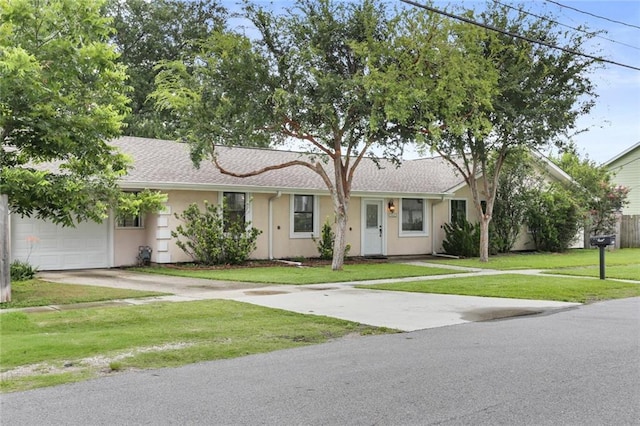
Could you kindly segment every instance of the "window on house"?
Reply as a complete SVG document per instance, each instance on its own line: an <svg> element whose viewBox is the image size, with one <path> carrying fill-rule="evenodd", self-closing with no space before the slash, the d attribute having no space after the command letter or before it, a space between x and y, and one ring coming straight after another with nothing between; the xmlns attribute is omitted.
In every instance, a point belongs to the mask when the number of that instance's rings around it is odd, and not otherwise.
<svg viewBox="0 0 640 426"><path fill-rule="evenodd" d="M310 233L314 232L314 195L294 195L293 204L293 233Z"/></svg>
<svg viewBox="0 0 640 426"><path fill-rule="evenodd" d="M419 199L403 198L401 201L401 215L402 219L401 228L401 232L426 232L425 207L424 199Z"/></svg>
<svg viewBox="0 0 640 426"><path fill-rule="evenodd" d="M116 226L120 228L143 228L143 223L141 215L134 215L136 216L118 217Z"/></svg>
<svg viewBox="0 0 640 426"><path fill-rule="evenodd" d="M466 200L450 200L450 220L452 223L461 220L467 220L466 209Z"/></svg>
<svg viewBox="0 0 640 426"><path fill-rule="evenodd" d="M137 215L118 217L116 220L116 227L121 228L143 228L143 224L142 215L139 214ZM139 193L136 191L135 190L127 193L136 195Z"/></svg>
<svg viewBox="0 0 640 426"><path fill-rule="evenodd" d="M224 212L224 225L225 231L228 231L231 225L235 223L239 223L243 225L246 223L246 193L227 192L223 193L225 207Z"/></svg>

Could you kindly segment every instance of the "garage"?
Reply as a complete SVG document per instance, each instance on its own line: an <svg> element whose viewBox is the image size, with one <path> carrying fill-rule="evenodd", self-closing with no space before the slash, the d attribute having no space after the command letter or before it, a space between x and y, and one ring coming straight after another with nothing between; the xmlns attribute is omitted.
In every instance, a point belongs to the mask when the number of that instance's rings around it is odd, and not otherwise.
<svg viewBox="0 0 640 426"><path fill-rule="evenodd" d="M40 270L60 270L110 267L110 244L109 221L107 220L100 224L92 222L82 222L74 228L57 225L48 221L11 216L11 246L12 260L18 260L27 261Z"/></svg>

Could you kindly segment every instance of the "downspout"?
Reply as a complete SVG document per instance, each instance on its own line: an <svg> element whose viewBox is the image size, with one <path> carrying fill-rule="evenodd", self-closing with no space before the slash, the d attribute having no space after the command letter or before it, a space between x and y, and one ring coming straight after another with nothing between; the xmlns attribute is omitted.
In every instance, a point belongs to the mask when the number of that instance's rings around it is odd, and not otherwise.
<svg viewBox="0 0 640 426"><path fill-rule="evenodd" d="M282 195L282 191L277 191L277 193L273 196L268 199L268 226L269 230L268 237L268 254L269 260L273 260L273 218L272 205L274 200L279 199Z"/></svg>
<svg viewBox="0 0 640 426"><path fill-rule="evenodd" d="M435 255L436 255L436 242L435 215L435 206L440 203L444 201L444 195L441 195L441 199L437 202L435 202L431 203L431 217L432 221L431 228L432 253L430 254Z"/></svg>

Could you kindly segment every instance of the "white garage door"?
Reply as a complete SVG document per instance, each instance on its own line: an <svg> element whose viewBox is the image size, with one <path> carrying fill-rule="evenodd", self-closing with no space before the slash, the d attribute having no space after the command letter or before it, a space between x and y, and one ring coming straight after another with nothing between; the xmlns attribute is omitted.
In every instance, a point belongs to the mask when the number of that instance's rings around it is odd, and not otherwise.
<svg viewBox="0 0 640 426"><path fill-rule="evenodd" d="M109 245L109 221L105 220L102 224L91 222L82 222L74 228L59 226L47 221L11 216L11 229L12 239L11 244L12 260L28 260L31 265L35 266L40 270L60 270L110 267Z"/></svg>

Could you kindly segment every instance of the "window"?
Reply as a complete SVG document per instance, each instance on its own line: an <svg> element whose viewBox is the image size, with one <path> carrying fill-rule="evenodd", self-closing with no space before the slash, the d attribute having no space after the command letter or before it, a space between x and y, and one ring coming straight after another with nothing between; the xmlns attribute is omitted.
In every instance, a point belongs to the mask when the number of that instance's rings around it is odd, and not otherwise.
<svg viewBox="0 0 640 426"><path fill-rule="evenodd" d="M294 231L295 233L304 232L312 233L314 230L314 195L294 195L294 199L293 204L294 204L293 211Z"/></svg>
<svg viewBox="0 0 640 426"><path fill-rule="evenodd" d="M143 222L142 217L139 213L138 215L119 217L116 218L116 227L121 228L143 228ZM135 191L131 191L126 193L131 195L137 196L139 192Z"/></svg>
<svg viewBox="0 0 640 426"><path fill-rule="evenodd" d="M310 238L313 236L318 234L318 197L313 195L301 195L295 194L290 196L291 204L291 215L290 238Z"/></svg>
<svg viewBox="0 0 640 426"><path fill-rule="evenodd" d="M224 225L225 231L228 231L231 225L235 223L239 223L243 225L246 223L246 193L227 192L223 192L224 202Z"/></svg>
<svg viewBox="0 0 640 426"><path fill-rule="evenodd" d="M421 199L402 198L401 203L401 233L426 233L426 226L425 201Z"/></svg>
<svg viewBox="0 0 640 426"><path fill-rule="evenodd" d="M120 217L117 220L116 226L122 228L143 228L143 223L142 218L139 214L134 216Z"/></svg>
<svg viewBox="0 0 640 426"><path fill-rule="evenodd" d="M461 220L467 220L466 207L466 200L450 200L450 220L452 223Z"/></svg>

